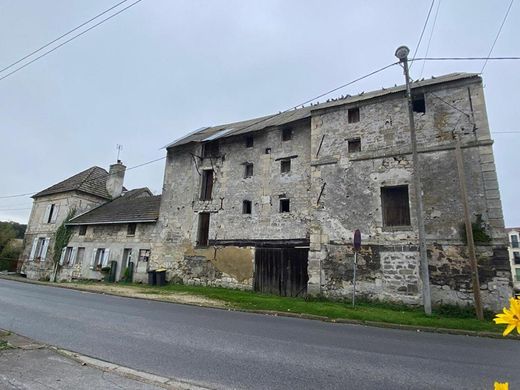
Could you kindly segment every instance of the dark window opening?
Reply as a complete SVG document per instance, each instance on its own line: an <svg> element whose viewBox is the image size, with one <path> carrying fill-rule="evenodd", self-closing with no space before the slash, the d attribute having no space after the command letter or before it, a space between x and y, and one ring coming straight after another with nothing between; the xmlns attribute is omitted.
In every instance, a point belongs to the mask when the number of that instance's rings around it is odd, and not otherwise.
<svg viewBox="0 0 520 390"><path fill-rule="evenodd" d="M245 144L246 148L250 148L254 146L254 137L251 135L245 137Z"/></svg>
<svg viewBox="0 0 520 390"><path fill-rule="evenodd" d="M348 140L348 153L353 153L362 151L361 150L361 139L359 138L354 139Z"/></svg>
<svg viewBox="0 0 520 390"><path fill-rule="evenodd" d="M202 157L205 158L215 158L219 156L219 145L218 141L211 141L213 142L209 142L202 144Z"/></svg>
<svg viewBox="0 0 520 390"><path fill-rule="evenodd" d="M279 212L281 213L290 212L290 200L288 199L280 199L280 205Z"/></svg>
<svg viewBox="0 0 520 390"><path fill-rule="evenodd" d="M130 236L134 236L136 231L136 228L137 224L135 223L129 223L127 227L127 235Z"/></svg>
<svg viewBox="0 0 520 390"><path fill-rule="evenodd" d="M520 252L513 252L514 258L514 264L516 265L520 264Z"/></svg>
<svg viewBox="0 0 520 390"><path fill-rule="evenodd" d="M290 172L291 168L291 160L289 159L287 160L281 160L280 165L281 169L281 173L286 173Z"/></svg>
<svg viewBox="0 0 520 390"><path fill-rule="evenodd" d="M139 252L138 257L138 261L143 262L148 262L150 257L151 251L148 249L140 249Z"/></svg>
<svg viewBox="0 0 520 390"><path fill-rule="evenodd" d="M348 123L355 123L360 121L360 113L359 108L350 108L352 109L348 109Z"/></svg>
<svg viewBox="0 0 520 390"><path fill-rule="evenodd" d="M243 203L243 208L242 210L243 214L251 214L252 212L252 201L248 200L244 200Z"/></svg>
<svg viewBox="0 0 520 390"><path fill-rule="evenodd" d="M383 217L383 226L410 226L410 209L409 204L408 185L403 186L387 187L381 187L381 194Z"/></svg>
<svg viewBox="0 0 520 390"><path fill-rule="evenodd" d="M199 216L198 232L197 245L200 246L208 246L209 232L210 213L200 213Z"/></svg>
<svg viewBox="0 0 520 390"><path fill-rule="evenodd" d="M87 231L87 225L80 225L79 228L79 236L85 236Z"/></svg>
<svg viewBox="0 0 520 390"><path fill-rule="evenodd" d="M253 176L253 163L246 163L245 166L244 178L248 178Z"/></svg>
<svg viewBox="0 0 520 390"><path fill-rule="evenodd" d="M424 113L426 112L425 99L424 94L420 93L422 94L413 95L412 97L412 101L413 111L419 113Z"/></svg>
<svg viewBox="0 0 520 390"><path fill-rule="evenodd" d="M512 248L519 248L519 244L518 235L511 235L511 244Z"/></svg>
<svg viewBox="0 0 520 390"><path fill-rule="evenodd" d="M51 204L49 213L47 223L51 223L53 220L53 216L55 209L55 204Z"/></svg>
<svg viewBox="0 0 520 390"><path fill-rule="evenodd" d="M286 128L282 129L282 141L288 141L292 139L292 128Z"/></svg>
<svg viewBox="0 0 520 390"><path fill-rule="evenodd" d="M265 154L271 154L271 148L266 148L265 150Z"/></svg>
<svg viewBox="0 0 520 390"><path fill-rule="evenodd" d="M201 189L200 200L206 201L212 199L213 176L214 171L212 170L203 170L202 173L202 178Z"/></svg>

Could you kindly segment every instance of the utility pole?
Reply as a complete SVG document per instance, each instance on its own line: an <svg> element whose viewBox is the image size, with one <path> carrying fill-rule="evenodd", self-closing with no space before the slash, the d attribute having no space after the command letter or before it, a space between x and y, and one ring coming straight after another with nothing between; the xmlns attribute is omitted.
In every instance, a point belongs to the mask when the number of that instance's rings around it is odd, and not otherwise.
<svg viewBox="0 0 520 390"><path fill-rule="evenodd" d="M396 50L395 55L400 61L403 67L404 71L406 86L406 93L408 105L408 110L410 131L413 163L413 183L415 198L415 207L418 229L420 261L420 271L422 282L422 290L424 310L426 315L431 315L431 299L429 275L428 263L425 239L425 231L423 215L423 208L422 193L420 177L420 168L418 162L417 145L411 92L408 63L409 48L405 46L401 46Z"/></svg>
<svg viewBox="0 0 520 390"><path fill-rule="evenodd" d="M465 174L464 170L463 159L460 143L460 139L458 136L454 136L456 140L456 158L459 181L460 186L461 200L463 205L465 220L465 225L469 259L472 270L472 282L476 315L479 320L483 320L483 311L480 293L480 286L478 272L478 267L475 250L473 233L471 219L469 211Z"/></svg>

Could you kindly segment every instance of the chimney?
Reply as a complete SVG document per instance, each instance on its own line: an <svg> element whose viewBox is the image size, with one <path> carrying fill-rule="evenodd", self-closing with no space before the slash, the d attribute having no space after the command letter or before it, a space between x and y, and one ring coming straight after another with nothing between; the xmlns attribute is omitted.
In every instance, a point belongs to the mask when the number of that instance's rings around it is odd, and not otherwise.
<svg viewBox="0 0 520 390"><path fill-rule="evenodd" d="M116 164L111 164L109 171L109 175L106 182L106 188L109 195L113 198L119 197L122 194L124 178L126 167L119 159Z"/></svg>

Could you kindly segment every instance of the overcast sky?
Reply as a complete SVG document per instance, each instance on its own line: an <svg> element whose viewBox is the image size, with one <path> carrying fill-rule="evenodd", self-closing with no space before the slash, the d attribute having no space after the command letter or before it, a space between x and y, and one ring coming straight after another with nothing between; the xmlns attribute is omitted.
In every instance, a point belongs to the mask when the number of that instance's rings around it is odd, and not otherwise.
<svg viewBox="0 0 520 390"><path fill-rule="evenodd" d="M123 144L121 159L129 167L163 156L162 146L194 129L278 112L395 61L394 52L399 45L404 44L415 50L431 1L288 1L208 1L144 0L135 6L6 79L0 81L0 133L1 137L0 196L39 191L93 165L106 168L116 160L116 144ZM0 69L115 4L118 0L0 0ZM483 75L491 131L517 131L512 134L494 134L494 148L506 225L520 226L518 159L520 148L520 126L518 122L518 93L520 89L520 61L488 62ZM442 0L431 39L430 35L439 0L436 0L418 55L423 56L430 40L429 56L487 56L511 0L479 1ZM513 6L492 55L520 56L520 5L517 1ZM125 185L129 188L148 186L156 193L161 192L164 160L126 172ZM480 72L483 62L431 62L414 64L411 77L417 78L456 72ZM403 83L401 67L392 68L332 95L353 94ZM28 221L32 199L27 196L0 200L0 220Z"/></svg>

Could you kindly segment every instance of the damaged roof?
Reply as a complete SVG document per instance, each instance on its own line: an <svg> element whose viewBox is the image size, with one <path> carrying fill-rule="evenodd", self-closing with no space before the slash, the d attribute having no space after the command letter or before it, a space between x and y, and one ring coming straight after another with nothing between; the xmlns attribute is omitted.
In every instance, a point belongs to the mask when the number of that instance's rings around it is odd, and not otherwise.
<svg viewBox="0 0 520 390"><path fill-rule="evenodd" d="M111 197L107 191L106 184L109 174L105 169L95 166L93 166L50 187L39 192L32 196L33 198L65 192L72 191L78 191L107 199L111 199Z"/></svg>
<svg viewBox="0 0 520 390"><path fill-rule="evenodd" d="M311 117L311 112L316 110L349 104L358 102L405 91L405 84L393 87L361 94L354 96L349 96L319 104L312 105L279 113L242 121L217 126L200 128L165 146L165 148L169 148L186 144L193 142L200 142L213 140L256 131L275 126L282 126L295 121ZM479 74L473 73L452 73L446 75L425 80L417 81L411 84L412 89L416 89L459 80L475 78L480 80Z"/></svg>
<svg viewBox="0 0 520 390"><path fill-rule="evenodd" d="M160 201L161 195L153 196L149 188L139 188L127 192L113 200L76 217L70 220L68 225L82 225L105 224L133 223L142 222L155 222L159 216Z"/></svg>

